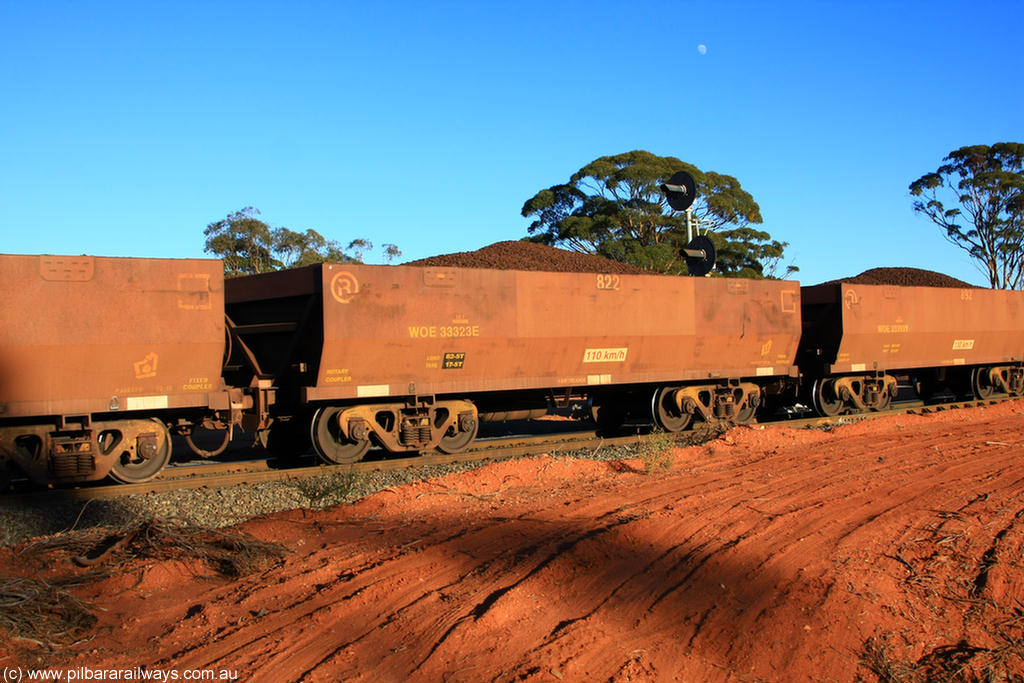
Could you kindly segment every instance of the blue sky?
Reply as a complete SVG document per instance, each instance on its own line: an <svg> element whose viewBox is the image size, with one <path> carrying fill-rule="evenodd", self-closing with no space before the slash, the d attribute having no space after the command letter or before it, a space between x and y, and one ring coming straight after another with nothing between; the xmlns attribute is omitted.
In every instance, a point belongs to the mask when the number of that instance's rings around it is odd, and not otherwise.
<svg viewBox="0 0 1024 683"><path fill-rule="evenodd" d="M399 244L405 261L525 236L524 201L600 156L638 149L675 156L708 170L735 176L761 205L765 231L791 244L786 253L809 284L880 266L921 266L984 285L981 273L924 218L913 215L907 186L958 146L1024 140L1024 64L1019 36L1024 2L393 2L0 2L0 235L2 252L184 257L203 257L204 226L246 206L256 206L270 225L319 232L344 244L356 237Z"/></svg>

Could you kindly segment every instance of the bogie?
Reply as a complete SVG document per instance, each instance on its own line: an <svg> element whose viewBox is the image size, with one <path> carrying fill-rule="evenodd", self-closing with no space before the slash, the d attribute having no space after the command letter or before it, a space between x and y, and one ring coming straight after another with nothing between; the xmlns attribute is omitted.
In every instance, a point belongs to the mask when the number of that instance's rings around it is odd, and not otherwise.
<svg viewBox="0 0 1024 683"><path fill-rule="evenodd" d="M468 447L477 435L479 419L475 406L470 401L454 400L436 401L424 400L406 404L375 404L348 406L329 406L318 409L313 416L310 434L314 449L323 460L330 463L349 463L361 460L374 441L390 452L423 452L436 449L446 453L457 453Z"/></svg>

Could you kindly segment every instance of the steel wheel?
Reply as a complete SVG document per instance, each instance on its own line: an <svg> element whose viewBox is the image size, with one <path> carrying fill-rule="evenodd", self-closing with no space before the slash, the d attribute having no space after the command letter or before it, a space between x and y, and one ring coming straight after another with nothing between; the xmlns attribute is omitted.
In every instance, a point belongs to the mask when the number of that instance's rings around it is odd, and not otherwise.
<svg viewBox="0 0 1024 683"><path fill-rule="evenodd" d="M333 464L350 464L358 461L363 457L370 447L369 437L359 440L349 439L341 432L337 417L342 408L332 407L326 407L318 410L314 413L310 429L310 434L314 450L323 461Z"/></svg>
<svg viewBox="0 0 1024 683"><path fill-rule="evenodd" d="M989 368L975 368L971 374L971 388L974 395L977 399L982 400L990 398L995 392L995 387L992 383L991 374Z"/></svg>
<svg viewBox="0 0 1024 683"><path fill-rule="evenodd" d="M463 429L459 430L454 426L450 427L437 446L437 450L447 454L452 454L461 452L467 448L473 441L476 437L478 432L478 420L470 420L462 425ZM443 416L442 423L448 416Z"/></svg>
<svg viewBox="0 0 1024 683"><path fill-rule="evenodd" d="M820 415L827 417L833 417L841 413L844 407L844 400L835 394L835 380L828 378L821 378L814 381L812 388L812 402L815 409Z"/></svg>
<svg viewBox="0 0 1024 683"><path fill-rule="evenodd" d="M754 421L757 409L756 405L752 405L748 402L745 408L737 410L733 418L733 422L738 425L747 425Z"/></svg>
<svg viewBox="0 0 1024 683"><path fill-rule="evenodd" d="M115 429L103 430L97 439L100 453L109 454L121 448L121 452L114 462L108 477L122 483L141 483L151 480L166 466L170 459L172 447L170 437L165 425L159 419L153 418L149 431L141 430L137 432L133 429L131 438L125 439L122 433L116 429L116 423L109 425ZM155 436L155 442L147 441L146 445L140 444L139 437L148 438L150 434Z"/></svg>
<svg viewBox="0 0 1024 683"><path fill-rule="evenodd" d="M665 387L655 390L652 399L652 417L656 426L661 428L668 432L680 432L688 427L692 419L692 414L680 411L672 396L673 389L669 387Z"/></svg>

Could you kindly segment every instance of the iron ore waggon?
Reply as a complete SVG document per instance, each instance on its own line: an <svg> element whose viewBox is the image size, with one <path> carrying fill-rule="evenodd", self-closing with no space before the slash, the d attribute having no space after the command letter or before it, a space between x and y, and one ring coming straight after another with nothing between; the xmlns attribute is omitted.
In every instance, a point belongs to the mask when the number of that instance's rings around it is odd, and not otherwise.
<svg viewBox="0 0 1024 683"><path fill-rule="evenodd" d="M461 451L473 441L481 422L536 417L562 405L586 405L600 427L609 428L638 417L674 433L696 420L744 424L774 405L793 405L802 395L822 415L884 409L895 395L898 378L909 377L923 398L941 390L979 397L1024 394L1024 292L838 283L801 288L797 282L611 273L553 272L450 267L331 264L224 280L221 261L0 255L0 288L4 292L3 325L0 329L0 479L26 475L38 483L71 484L111 477L122 482L142 482L155 476L170 459L172 434L180 434L195 452L206 457L224 449L237 426L253 431L267 449L282 456L314 449L325 462L354 463L374 445L393 452ZM198 428L223 431L219 447L204 451L190 438Z"/></svg>
<svg viewBox="0 0 1024 683"><path fill-rule="evenodd" d="M155 475L168 462L171 445L168 426L187 427L231 412L232 393L222 379L225 332L223 312L223 270L221 261L65 256L0 255L0 289L3 293L3 324L0 328L0 480L12 468L41 483L76 483L111 477L123 482L143 481Z"/></svg>
<svg viewBox="0 0 1024 683"><path fill-rule="evenodd" d="M226 375L230 384L246 386L271 379L275 393L263 441L274 451L301 450L310 444L323 459L338 463L358 460L373 443L392 451L460 451L474 439L480 422L541 415L553 406L587 396L598 422L608 426L641 412L671 432L685 428L695 414L706 420L750 421L767 398L781 392L796 376L795 357L800 332L799 285L793 282L690 278L644 275L326 264L226 281L226 313L236 343Z"/></svg>
<svg viewBox="0 0 1024 683"><path fill-rule="evenodd" d="M968 288L872 285L841 282L802 288L803 332L799 361L805 390L818 413L828 416L849 412L885 409L896 395L898 375L910 378L921 398L928 399L942 389L963 397L989 398L995 394L1021 395L1024 391L1024 292Z"/></svg>

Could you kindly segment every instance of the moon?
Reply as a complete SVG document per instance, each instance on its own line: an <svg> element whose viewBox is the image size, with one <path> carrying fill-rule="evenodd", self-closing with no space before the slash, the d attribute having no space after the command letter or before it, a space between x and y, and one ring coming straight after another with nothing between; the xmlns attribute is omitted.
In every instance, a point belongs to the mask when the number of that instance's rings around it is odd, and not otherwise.
<svg viewBox="0 0 1024 683"><path fill-rule="evenodd" d="M701 55L705 55L707 52L707 46L704 44L700 44L697 46L697 50Z"/></svg>

